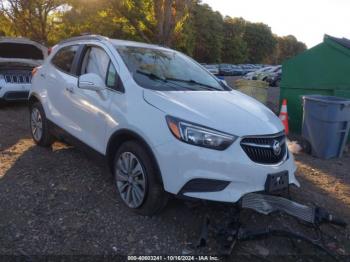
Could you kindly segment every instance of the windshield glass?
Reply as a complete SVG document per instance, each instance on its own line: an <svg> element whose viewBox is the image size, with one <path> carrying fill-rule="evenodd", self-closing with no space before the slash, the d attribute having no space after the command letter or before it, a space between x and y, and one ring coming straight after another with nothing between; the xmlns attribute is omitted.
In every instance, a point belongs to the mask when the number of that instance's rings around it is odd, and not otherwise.
<svg viewBox="0 0 350 262"><path fill-rule="evenodd" d="M167 91L180 90L212 91L217 90L229 90L212 75L191 59L184 55L176 51L130 46L115 46L127 66L135 81L143 88Z"/></svg>

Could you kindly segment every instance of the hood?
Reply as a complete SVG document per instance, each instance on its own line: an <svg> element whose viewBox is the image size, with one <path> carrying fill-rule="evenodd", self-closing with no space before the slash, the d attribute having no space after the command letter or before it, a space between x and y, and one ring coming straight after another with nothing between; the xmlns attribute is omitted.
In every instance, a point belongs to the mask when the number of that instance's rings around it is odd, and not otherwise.
<svg viewBox="0 0 350 262"><path fill-rule="evenodd" d="M265 106L256 100L237 91L157 91L144 89L144 97L145 101L157 108L172 116L179 118L228 133L239 136L274 134L283 131L283 125L277 116Z"/></svg>
<svg viewBox="0 0 350 262"><path fill-rule="evenodd" d="M38 60L20 59L6 59L0 58L0 68L3 67L21 67L23 66L36 67L41 65L43 61L42 60Z"/></svg>
<svg viewBox="0 0 350 262"><path fill-rule="evenodd" d="M47 48L42 45L38 43L25 38L0 38L0 63L17 63L29 65L36 66L40 65L47 56Z"/></svg>

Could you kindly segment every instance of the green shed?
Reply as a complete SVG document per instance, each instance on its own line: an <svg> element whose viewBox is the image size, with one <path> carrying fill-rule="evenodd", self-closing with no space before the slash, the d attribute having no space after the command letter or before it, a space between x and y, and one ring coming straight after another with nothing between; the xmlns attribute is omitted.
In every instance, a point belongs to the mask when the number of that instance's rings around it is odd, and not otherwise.
<svg viewBox="0 0 350 262"><path fill-rule="evenodd" d="M312 94L329 95L350 98L350 40L343 38L337 38L325 35L323 42L316 46L290 59L283 63L282 72L281 91L280 100L286 98L288 102L288 107L289 123L291 131L296 133L300 133L302 124L302 95Z"/></svg>

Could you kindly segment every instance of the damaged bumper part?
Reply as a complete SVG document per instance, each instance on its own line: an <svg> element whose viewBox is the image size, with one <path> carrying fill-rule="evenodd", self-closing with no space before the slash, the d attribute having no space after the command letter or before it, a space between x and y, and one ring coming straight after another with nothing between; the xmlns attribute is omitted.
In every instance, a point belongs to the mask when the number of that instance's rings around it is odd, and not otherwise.
<svg viewBox="0 0 350 262"><path fill-rule="evenodd" d="M282 197L271 195L262 194L254 193L250 193L241 198L241 207L251 209L263 214L268 215L274 212L282 212L286 213L303 221L308 222L312 224L319 224L325 222L332 223L341 226L346 226L346 223L340 219L329 213L325 210L319 207L311 207L304 205L298 203Z"/></svg>
<svg viewBox="0 0 350 262"><path fill-rule="evenodd" d="M290 215L298 218L304 221L311 223L315 223L315 208L306 206L292 201L288 199L281 197L270 195L266 195L253 193L243 196L241 204L242 208L246 208L255 210L257 212L267 215L271 213L279 211L284 212Z"/></svg>
<svg viewBox="0 0 350 262"><path fill-rule="evenodd" d="M231 215L227 225L211 226L210 223L209 216L205 217L200 238L196 247L197 248L205 247L207 243L208 233L209 228L213 229L220 248L218 253L224 256L227 256L231 254L234 247L239 241L244 241L258 239L262 237L275 236L285 237L299 239L309 242L333 258L335 257L333 253L328 250L323 244L305 235L297 233L287 230L270 227L263 227L259 229L249 229L249 227L243 226L240 220L240 213L242 209L250 209L262 214L267 215L277 212L283 212L300 220L310 223L313 227L317 227L322 223L331 223L339 226L346 227L347 225L345 222L337 218L322 208L318 207L311 207L297 203L286 198L278 196L259 193L249 193L242 197L240 201L240 205L236 210L235 214Z"/></svg>

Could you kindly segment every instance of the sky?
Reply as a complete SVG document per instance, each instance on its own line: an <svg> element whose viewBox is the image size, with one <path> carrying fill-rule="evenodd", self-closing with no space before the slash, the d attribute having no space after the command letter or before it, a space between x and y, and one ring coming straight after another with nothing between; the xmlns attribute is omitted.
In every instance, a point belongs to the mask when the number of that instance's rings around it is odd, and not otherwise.
<svg viewBox="0 0 350 262"><path fill-rule="evenodd" d="M232 17L242 17L247 20L253 22L262 22L269 25L274 33L280 36L293 34L300 41L304 42L309 48L314 46L322 42L324 34L326 34L337 37L345 37L350 39L350 0L202 0L202 2L210 5L215 11L219 11L223 16L228 15Z"/></svg>

